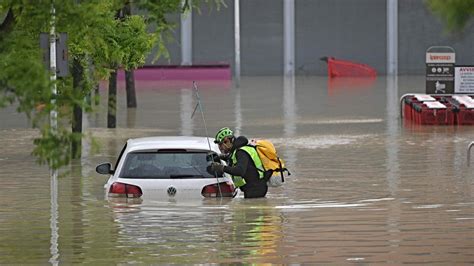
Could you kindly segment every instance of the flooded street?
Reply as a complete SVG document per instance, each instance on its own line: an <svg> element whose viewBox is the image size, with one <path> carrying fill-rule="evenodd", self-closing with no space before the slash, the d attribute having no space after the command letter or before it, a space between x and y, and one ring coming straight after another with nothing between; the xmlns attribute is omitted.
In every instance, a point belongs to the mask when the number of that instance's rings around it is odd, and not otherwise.
<svg viewBox="0 0 474 266"><path fill-rule="evenodd" d="M95 173L95 166L106 161L114 163L127 138L160 135L207 135L200 115L191 116L196 103L191 84L184 89L137 83L138 108L127 110L123 83L118 91L117 129L107 129L106 90L101 89L101 102L97 113L89 115L83 126L101 147L97 152L89 139L85 137L82 157L53 181L47 167L37 165L31 153L37 132L29 128L26 118L11 108L1 110L0 201L0 256L5 264L59 264L190 263L243 263L400 264L474 264L474 162L467 166L467 146L474 138L474 127L404 125L400 117L400 96L413 92L424 93L424 76L379 77L372 83L362 80L329 82L326 77L302 77L286 80L281 77L243 77L239 90L228 85L198 85L207 126L211 138L220 127L229 126L239 135L272 140L292 173L281 188L270 188L266 199L249 199L181 201L146 201L126 202L106 199L103 186L108 177Z"/></svg>

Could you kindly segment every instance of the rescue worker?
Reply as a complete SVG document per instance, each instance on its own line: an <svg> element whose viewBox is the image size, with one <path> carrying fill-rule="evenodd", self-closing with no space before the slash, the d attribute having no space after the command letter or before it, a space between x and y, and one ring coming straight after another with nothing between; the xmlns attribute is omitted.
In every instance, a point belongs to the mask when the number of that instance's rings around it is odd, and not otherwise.
<svg viewBox="0 0 474 266"><path fill-rule="evenodd" d="M235 137L233 132L229 127L224 127L218 131L215 137L215 143L219 145L219 149L223 154L228 156L228 167L217 162L213 162L210 166L208 171L212 174L216 173L220 175L224 172L231 175L235 186L239 188L244 194L244 198L256 198L265 197L268 189L267 180L264 176L264 172L257 169L263 169L261 161L255 148L247 145L249 142L247 138L243 136Z"/></svg>

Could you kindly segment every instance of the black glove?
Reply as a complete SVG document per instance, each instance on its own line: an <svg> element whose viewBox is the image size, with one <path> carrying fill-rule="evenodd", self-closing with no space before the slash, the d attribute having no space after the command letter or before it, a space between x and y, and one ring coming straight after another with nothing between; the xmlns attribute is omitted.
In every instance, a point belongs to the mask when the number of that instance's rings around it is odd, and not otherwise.
<svg viewBox="0 0 474 266"><path fill-rule="evenodd" d="M216 162L212 162L211 165L211 170L219 173L222 172L223 172L224 167L225 166L221 164Z"/></svg>
<svg viewBox="0 0 474 266"><path fill-rule="evenodd" d="M221 164L216 162L212 162L208 167L207 170L209 173L213 175L216 174L219 176L222 176L224 172L223 169L224 169L224 165Z"/></svg>

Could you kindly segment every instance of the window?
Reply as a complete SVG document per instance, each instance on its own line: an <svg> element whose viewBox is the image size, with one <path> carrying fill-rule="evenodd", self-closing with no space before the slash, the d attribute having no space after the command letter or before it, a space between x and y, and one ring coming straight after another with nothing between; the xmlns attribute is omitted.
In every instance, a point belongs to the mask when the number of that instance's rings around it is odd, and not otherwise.
<svg viewBox="0 0 474 266"><path fill-rule="evenodd" d="M154 179L185 178L209 178L216 177L207 172L207 167L210 163L217 155L199 151L188 151L182 150L172 151L147 151L130 153L126 156L123 170L120 175L121 178L145 178Z"/></svg>

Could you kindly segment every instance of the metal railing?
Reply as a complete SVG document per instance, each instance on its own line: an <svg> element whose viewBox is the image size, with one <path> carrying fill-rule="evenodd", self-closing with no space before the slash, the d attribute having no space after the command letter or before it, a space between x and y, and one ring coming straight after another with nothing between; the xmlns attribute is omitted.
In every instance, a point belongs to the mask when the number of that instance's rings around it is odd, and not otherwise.
<svg viewBox="0 0 474 266"><path fill-rule="evenodd" d="M467 154L467 165L470 166L470 165L471 149L473 145L474 147L474 141L472 142L468 145Z"/></svg>
<svg viewBox="0 0 474 266"><path fill-rule="evenodd" d="M415 94L413 93L408 93L403 95L402 95L400 99L400 118L403 119L404 115L404 107L403 109L404 98L408 96L412 96Z"/></svg>

